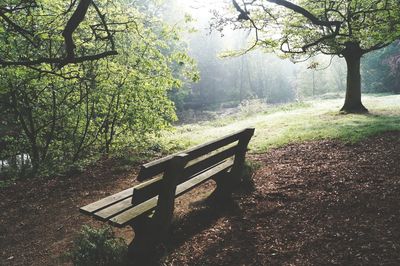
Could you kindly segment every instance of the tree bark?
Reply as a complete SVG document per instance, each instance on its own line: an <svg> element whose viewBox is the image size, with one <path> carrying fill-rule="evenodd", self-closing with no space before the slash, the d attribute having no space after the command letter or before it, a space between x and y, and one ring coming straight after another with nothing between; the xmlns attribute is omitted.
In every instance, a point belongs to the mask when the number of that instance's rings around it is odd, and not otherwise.
<svg viewBox="0 0 400 266"><path fill-rule="evenodd" d="M369 111L362 105L361 96L361 85L360 62L361 58L363 54L361 49L357 43L350 43L346 45L346 49L342 53L346 61L347 67L347 78L346 93L345 102L343 106L340 111L347 113L365 113Z"/></svg>

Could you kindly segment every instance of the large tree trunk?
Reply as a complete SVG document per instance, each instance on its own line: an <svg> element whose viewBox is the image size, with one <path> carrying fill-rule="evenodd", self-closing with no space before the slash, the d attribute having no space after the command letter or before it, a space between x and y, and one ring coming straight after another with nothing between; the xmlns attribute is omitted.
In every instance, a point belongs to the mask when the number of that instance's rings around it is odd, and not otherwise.
<svg viewBox="0 0 400 266"><path fill-rule="evenodd" d="M342 53L346 61L347 65L347 78L346 95L345 102L341 110L342 112L351 113L365 113L369 111L363 106L361 100L361 85L360 64L360 60L362 55L362 51L357 43L350 43L346 45L346 49Z"/></svg>

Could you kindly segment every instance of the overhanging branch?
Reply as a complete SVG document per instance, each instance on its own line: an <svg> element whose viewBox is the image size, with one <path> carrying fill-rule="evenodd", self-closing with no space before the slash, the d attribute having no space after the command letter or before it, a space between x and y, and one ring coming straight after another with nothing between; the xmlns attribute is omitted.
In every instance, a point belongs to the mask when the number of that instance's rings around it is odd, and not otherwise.
<svg viewBox="0 0 400 266"><path fill-rule="evenodd" d="M267 1L287 8L293 11L302 15L308 19L315 25L329 27L334 26L336 27L335 32L339 30L336 28L340 28L340 27L342 23L341 21L327 21L321 20L319 19L307 10L302 7L292 3L285 0L267 0Z"/></svg>
<svg viewBox="0 0 400 266"><path fill-rule="evenodd" d="M81 63L87 61L91 61L98 60L104 58L108 56L117 55L117 51L107 51L105 52L93 55L84 56L71 58L40 58L36 60L16 61L5 61L1 59L0 60L0 65L5 67L14 66L32 66L46 63L49 64L56 64L60 66L60 68L68 64Z"/></svg>
<svg viewBox="0 0 400 266"><path fill-rule="evenodd" d="M334 38L339 35L342 23L341 21L336 21L322 20L318 18L310 12L304 8L300 6L285 0L266 0L269 2L284 7L297 13L308 19L313 25L318 26L330 28L331 34L323 36L320 38L312 42L301 47L302 52L294 52L299 53L306 52L310 47L315 46L326 40ZM257 30L256 24L254 22L251 18L250 14L247 10L246 6L254 3L254 1L248 2L243 2L244 8L241 8L239 4L234 0L232 0L233 4L235 8L240 14L238 18L239 19L247 20L251 21L252 26Z"/></svg>
<svg viewBox="0 0 400 266"><path fill-rule="evenodd" d="M32 66L46 63L49 64L55 64L61 68L67 64L80 63L87 61L96 60L109 56L115 55L119 54L115 50L115 46L112 34L111 34L109 29L105 20L105 15L101 14L97 6L95 6L96 11L100 17L100 19L107 33L107 38L111 45L111 50L91 55L76 57L75 52L76 47L74 42L73 35L75 31L84 20L87 12L91 4L94 4L92 0L79 0L77 7L67 22L62 33L64 40L65 49L66 53L65 57L47 58L40 58L32 60L21 60L9 61L0 58L0 66L6 67L13 66ZM17 31L20 35L24 37L35 47L33 41L28 37L32 34L12 21L0 10L0 16L3 20ZM69 11L75 3L75 0L68 9Z"/></svg>

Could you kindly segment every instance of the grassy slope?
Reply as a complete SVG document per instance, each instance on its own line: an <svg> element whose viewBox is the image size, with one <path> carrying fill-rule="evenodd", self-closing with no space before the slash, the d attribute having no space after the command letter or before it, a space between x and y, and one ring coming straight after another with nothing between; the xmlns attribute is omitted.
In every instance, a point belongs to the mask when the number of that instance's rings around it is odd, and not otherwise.
<svg viewBox="0 0 400 266"><path fill-rule="evenodd" d="M246 127L256 127L256 133L249 147L255 152L263 152L272 147L277 147L289 143L320 139L340 139L344 141L355 142L369 136L388 131L400 130L400 95L370 95L363 98L364 105L371 111L366 115L353 114L348 116L337 113L343 103L343 99L309 101L304 104L300 104L267 109L253 114L240 114L235 116L227 117L204 123L179 126L172 132L165 132L162 137L162 145L168 149L180 149L217 138Z"/></svg>

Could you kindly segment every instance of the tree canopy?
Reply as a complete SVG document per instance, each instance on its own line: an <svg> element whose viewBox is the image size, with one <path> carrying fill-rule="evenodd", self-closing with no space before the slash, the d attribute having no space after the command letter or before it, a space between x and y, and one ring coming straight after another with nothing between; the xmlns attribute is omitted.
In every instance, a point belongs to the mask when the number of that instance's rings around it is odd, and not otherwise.
<svg viewBox="0 0 400 266"><path fill-rule="evenodd" d="M0 160L7 160L12 169L24 172L28 175L36 174L45 175L62 172L72 167L80 166L102 155L117 152L122 148L134 147L138 148L146 144L146 140L167 126L176 119L174 103L168 98L168 92L173 88L179 88L187 80L197 80L197 74L193 61L185 52L185 48L179 38L179 27L171 27L158 18L158 4L154 1L135 3L124 1L96 1L96 8L91 6L73 36L75 45L74 57L69 57L62 34L69 17L64 9L72 6L76 1L66 3L62 0L42 1L32 9L23 8L20 15L16 10L12 15L12 21L26 28L31 28L34 33L32 41L19 31L4 26L4 20L0 32L0 56L4 62L15 62L15 64L0 68L0 96L2 119L0 125ZM111 51L118 50L118 54L98 60L92 60L101 51ZM109 29L105 29L99 14L103 12L115 22L107 21ZM23 168L24 158L28 161Z"/></svg>
<svg viewBox="0 0 400 266"><path fill-rule="evenodd" d="M295 60L306 57L310 57L319 53L331 55L337 55L345 58L348 66L346 100L342 110L348 112L367 111L361 102L360 75L360 58L367 53L387 46L400 37L400 2L396 0L359 0L355 1L351 0L339 1L317 0L309 1L264 0L243 1L239 2L232 0L235 11L240 13L238 17L234 16L222 18L219 22L218 27L222 27L229 23L238 28L255 30L255 42L248 50L260 47L266 48L270 50L279 51Z"/></svg>
<svg viewBox="0 0 400 266"><path fill-rule="evenodd" d="M125 15L111 1L103 0L73 0L69 1L31 0L4 0L0 5L0 66L16 66L20 65L31 66L47 63L56 64L60 67L70 63L78 63L98 59L117 54L114 37L125 26L132 22L132 17ZM17 47L21 50L19 54L11 54L10 48ZM93 50L94 46L98 50Z"/></svg>

